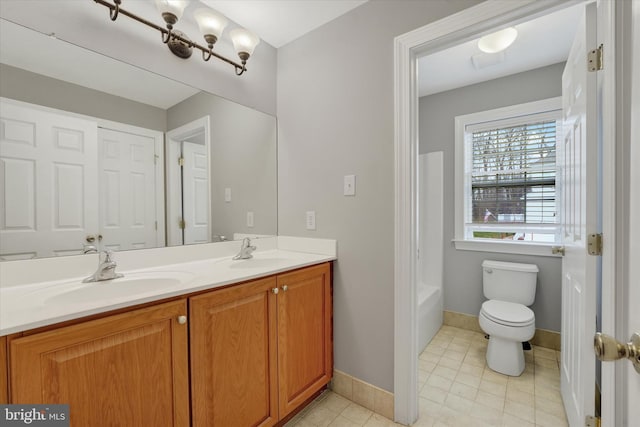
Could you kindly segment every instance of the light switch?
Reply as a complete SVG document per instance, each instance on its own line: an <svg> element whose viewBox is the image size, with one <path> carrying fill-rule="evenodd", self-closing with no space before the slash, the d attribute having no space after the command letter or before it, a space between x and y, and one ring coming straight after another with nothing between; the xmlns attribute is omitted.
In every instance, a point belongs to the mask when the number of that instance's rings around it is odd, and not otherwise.
<svg viewBox="0 0 640 427"><path fill-rule="evenodd" d="M246 223L247 227L254 227L254 212L250 211L248 211L246 215Z"/></svg>
<svg viewBox="0 0 640 427"><path fill-rule="evenodd" d="M231 200L231 188L225 188L224 193L225 202L230 202Z"/></svg>
<svg viewBox="0 0 640 427"><path fill-rule="evenodd" d="M306 229L309 230L316 230L316 215L315 211L307 211L306 214Z"/></svg>
<svg viewBox="0 0 640 427"><path fill-rule="evenodd" d="M344 188L343 192L345 196L355 196L355 175L345 175L344 178Z"/></svg>

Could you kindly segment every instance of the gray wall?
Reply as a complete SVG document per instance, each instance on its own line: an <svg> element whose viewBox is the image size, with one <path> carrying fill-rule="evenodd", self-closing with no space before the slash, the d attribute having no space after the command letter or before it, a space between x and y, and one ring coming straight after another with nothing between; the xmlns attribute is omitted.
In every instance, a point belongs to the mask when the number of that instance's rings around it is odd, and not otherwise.
<svg viewBox="0 0 640 427"><path fill-rule="evenodd" d="M168 130L174 129L206 115L210 116L210 123L212 206L212 235L223 235L231 239L234 233L267 234L277 235L277 168L276 119L272 116L207 93L199 93L170 108L167 113ZM254 211L254 227L250 228L246 226L246 211ZM224 190L227 186L232 189L232 197L229 203L224 202Z"/></svg>
<svg viewBox="0 0 640 427"><path fill-rule="evenodd" d="M47 34L55 33L58 38L139 67L190 85L270 114L275 115L276 107L276 68L277 50L263 40L247 63L248 71L241 77L236 76L233 67L215 58L207 62L202 61L200 51L195 51L192 57L186 60L174 56L160 40L160 33L121 15L116 22L111 22L107 9L91 1L49 0L1 0L0 17ZM159 25L163 22L152 1L125 1L122 8L138 13ZM186 33L194 40L200 42L200 33L192 13L199 5L193 0L175 28ZM232 59L238 59L226 32L216 44L216 51Z"/></svg>
<svg viewBox="0 0 640 427"><path fill-rule="evenodd" d="M372 0L278 50L278 114L279 234L338 239L338 259L334 272L334 342L335 368L389 391L393 391L394 325L394 157L393 38L477 3L471 0L393 1ZM356 197L343 197L343 175L357 174ZM305 213L309 209L317 212L317 231L305 230Z"/></svg>
<svg viewBox="0 0 640 427"><path fill-rule="evenodd" d="M561 95L561 79L564 63L549 66L502 78L420 98L419 104L420 152L444 151L444 306L448 310L477 316L483 301L481 262L486 259L537 264L540 269L535 303L532 308L536 316L536 327L560 332L561 312L561 258L456 250L452 242L454 235L454 120L455 116L554 97Z"/></svg>
<svg viewBox="0 0 640 427"><path fill-rule="evenodd" d="M164 132L166 128L166 111L162 109L70 83L44 76L0 63L0 96L57 109L128 124Z"/></svg>

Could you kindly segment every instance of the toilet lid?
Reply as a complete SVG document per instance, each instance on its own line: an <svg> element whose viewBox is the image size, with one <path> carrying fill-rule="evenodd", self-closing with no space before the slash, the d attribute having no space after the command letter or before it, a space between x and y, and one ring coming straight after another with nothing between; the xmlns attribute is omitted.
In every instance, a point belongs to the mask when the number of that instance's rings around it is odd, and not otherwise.
<svg viewBox="0 0 640 427"><path fill-rule="evenodd" d="M488 300L483 303L481 311L486 317L500 324L511 326L526 326L535 321L535 316L532 310L521 304L495 300Z"/></svg>

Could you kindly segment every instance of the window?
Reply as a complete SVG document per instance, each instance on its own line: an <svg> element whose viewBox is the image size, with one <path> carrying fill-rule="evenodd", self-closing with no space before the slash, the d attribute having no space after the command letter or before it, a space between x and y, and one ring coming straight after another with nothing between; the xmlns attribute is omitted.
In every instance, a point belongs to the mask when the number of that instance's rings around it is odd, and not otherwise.
<svg viewBox="0 0 640 427"><path fill-rule="evenodd" d="M548 245L556 244L560 239L557 197L558 179L556 163L556 141L561 140L561 97L456 117L456 248L549 255Z"/></svg>

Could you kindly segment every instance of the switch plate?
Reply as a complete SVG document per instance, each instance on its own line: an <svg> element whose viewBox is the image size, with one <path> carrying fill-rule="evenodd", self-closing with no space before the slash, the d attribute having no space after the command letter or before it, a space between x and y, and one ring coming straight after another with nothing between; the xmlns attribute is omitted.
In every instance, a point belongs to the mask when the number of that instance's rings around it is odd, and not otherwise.
<svg viewBox="0 0 640 427"><path fill-rule="evenodd" d="M345 175L344 178L344 188L343 192L345 196L355 196L355 175Z"/></svg>
<svg viewBox="0 0 640 427"><path fill-rule="evenodd" d="M250 211L248 211L246 215L246 223L247 227L254 227L254 212Z"/></svg>
<svg viewBox="0 0 640 427"><path fill-rule="evenodd" d="M225 202L230 202L231 200L231 188L225 188L224 192L224 196Z"/></svg>
<svg viewBox="0 0 640 427"><path fill-rule="evenodd" d="M316 230L316 215L315 211L307 211L306 214L306 229L309 230Z"/></svg>

